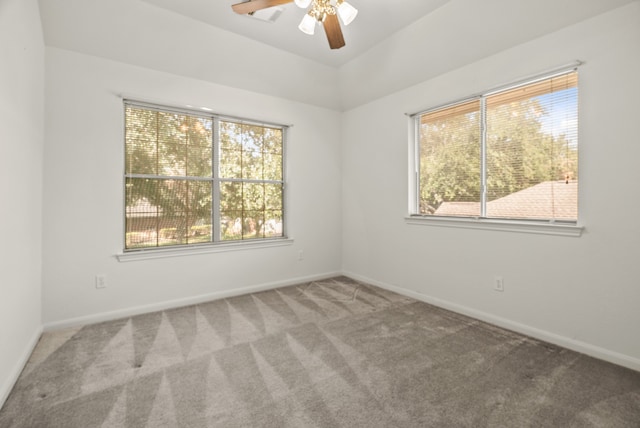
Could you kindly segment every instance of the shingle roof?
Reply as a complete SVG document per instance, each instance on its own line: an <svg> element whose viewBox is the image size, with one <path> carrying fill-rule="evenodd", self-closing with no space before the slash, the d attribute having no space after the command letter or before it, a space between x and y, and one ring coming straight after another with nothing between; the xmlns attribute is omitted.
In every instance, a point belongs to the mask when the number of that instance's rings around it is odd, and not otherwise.
<svg viewBox="0 0 640 428"><path fill-rule="evenodd" d="M480 202L443 202L439 207L433 214L440 216L465 216L476 217L480 215Z"/></svg>
<svg viewBox="0 0 640 428"><path fill-rule="evenodd" d="M563 181L549 181L541 183L487 203L487 217L502 218L527 218L577 220L578 182L574 180L567 183ZM433 215L450 216L480 216L480 202L443 202Z"/></svg>

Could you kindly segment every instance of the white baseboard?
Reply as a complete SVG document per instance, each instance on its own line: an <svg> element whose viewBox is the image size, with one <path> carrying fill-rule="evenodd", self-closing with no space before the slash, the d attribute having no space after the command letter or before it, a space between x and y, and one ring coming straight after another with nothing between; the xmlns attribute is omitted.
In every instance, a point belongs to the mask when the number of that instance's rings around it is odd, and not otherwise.
<svg viewBox="0 0 640 428"><path fill-rule="evenodd" d="M145 305L132 307L63 320L50 322L44 324L44 331L48 331L90 324L133 316L151 312L158 311L201 303L209 301L288 286L316 280L320 280L341 275L341 272L330 272L322 274L293 278L285 280L259 284L251 286L233 289L224 290L196 296L166 301Z"/></svg>
<svg viewBox="0 0 640 428"><path fill-rule="evenodd" d="M10 393L23 370L26 365L38 342L43 331L41 326L36 329L36 330L29 341L20 358L15 364L13 369L10 373L9 378L5 380L3 384L0 388L0 408L2 408Z"/></svg>
<svg viewBox="0 0 640 428"><path fill-rule="evenodd" d="M291 285L343 275L370 284L458 313L516 332L621 366L640 372L640 359L616 352L594 345L533 327L491 314L414 291L389 284L348 271L341 271L295 278L250 286L236 289L224 290L202 295L128 308L46 323L43 330L46 331L106 321L162 310L206 302L213 300L267 290ZM10 379L0 392L0 403L3 403L36 344L42 330L41 329L32 341L31 349L24 355L22 364L17 365L15 379Z"/></svg>
<svg viewBox="0 0 640 428"><path fill-rule="evenodd" d="M616 352L600 347L516 322L484 312L417 292L378 281L344 270L342 274L353 279L373 285L442 308L522 334L553 344L602 360L640 372L640 359Z"/></svg>

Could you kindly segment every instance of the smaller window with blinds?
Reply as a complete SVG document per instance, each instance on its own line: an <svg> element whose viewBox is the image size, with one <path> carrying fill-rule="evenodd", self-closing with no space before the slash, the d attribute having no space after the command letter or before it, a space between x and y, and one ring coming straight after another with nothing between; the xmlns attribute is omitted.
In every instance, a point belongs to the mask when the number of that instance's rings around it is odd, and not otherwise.
<svg viewBox="0 0 640 428"><path fill-rule="evenodd" d="M130 101L125 102L125 251L149 249L161 247L189 246L248 240L276 239L285 237L284 226L284 197L283 158L286 127L228 118Z"/></svg>
<svg viewBox="0 0 640 428"><path fill-rule="evenodd" d="M416 115L416 202L414 215L565 222L575 224L578 218L578 75L575 69L498 91L494 91L460 102Z"/></svg>

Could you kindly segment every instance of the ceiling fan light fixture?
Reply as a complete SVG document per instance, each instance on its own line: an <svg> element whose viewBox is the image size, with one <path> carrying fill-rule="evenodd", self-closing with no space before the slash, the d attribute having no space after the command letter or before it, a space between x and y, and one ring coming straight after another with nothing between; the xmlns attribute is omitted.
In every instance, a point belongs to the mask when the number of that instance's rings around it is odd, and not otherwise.
<svg viewBox="0 0 640 428"><path fill-rule="evenodd" d="M358 13L358 10L350 4L343 0L337 7L337 13L340 18L345 26L350 24L355 18Z"/></svg>
<svg viewBox="0 0 640 428"><path fill-rule="evenodd" d="M306 13L298 27L302 32L309 35L313 35L315 30L316 20L314 17Z"/></svg>
<svg viewBox="0 0 640 428"><path fill-rule="evenodd" d="M345 46L345 42L343 33L340 22L346 25L352 22L358 13L357 9L344 0L245 0L232 5L232 10L240 15L255 14L255 12L281 5L295 2L297 6L305 8L306 12L302 20L297 28L308 35L314 35L316 24L320 24L323 28L331 49L339 49Z"/></svg>

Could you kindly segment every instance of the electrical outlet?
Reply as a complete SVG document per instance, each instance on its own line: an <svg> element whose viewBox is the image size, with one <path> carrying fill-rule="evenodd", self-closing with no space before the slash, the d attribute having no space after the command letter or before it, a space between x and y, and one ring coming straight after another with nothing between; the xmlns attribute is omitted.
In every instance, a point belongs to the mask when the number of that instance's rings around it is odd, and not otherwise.
<svg viewBox="0 0 640 428"><path fill-rule="evenodd" d="M304 258L304 250L299 250L298 255L298 261L302 261Z"/></svg>
<svg viewBox="0 0 640 428"><path fill-rule="evenodd" d="M504 292L504 281L502 277L500 276L496 276L495 278L494 285L494 289L495 291Z"/></svg>
<svg viewBox="0 0 640 428"><path fill-rule="evenodd" d="M106 274L97 274L95 277L95 287L98 289L107 287L107 283Z"/></svg>

